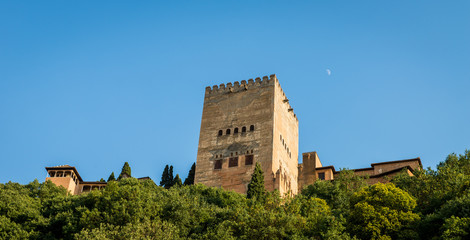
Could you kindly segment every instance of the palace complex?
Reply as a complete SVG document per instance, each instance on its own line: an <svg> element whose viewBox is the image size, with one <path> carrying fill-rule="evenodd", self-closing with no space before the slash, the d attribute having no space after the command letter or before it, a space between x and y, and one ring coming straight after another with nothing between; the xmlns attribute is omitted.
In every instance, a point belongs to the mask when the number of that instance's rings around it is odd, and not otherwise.
<svg viewBox="0 0 470 240"><path fill-rule="evenodd" d="M299 121L275 74L245 81L216 85L212 87L206 87L205 92L196 164L195 183L199 183L214 187L219 187L241 193L245 193L256 163L260 164L264 173L266 190L271 191L277 189L281 195L288 194L295 195L304 187L313 183L317 180L333 180L341 172L335 170L334 166L323 166L316 152L302 153L302 164L298 160L299 128ZM366 177L368 183L386 182L395 175L404 171L411 176L414 169L423 168L419 158L394 161L373 163L370 168L353 169L355 174ZM73 194L78 194L105 187L106 182L87 182L82 180L75 167L66 165L54 167L46 167L49 176L45 180L50 180L56 184L63 186Z"/></svg>

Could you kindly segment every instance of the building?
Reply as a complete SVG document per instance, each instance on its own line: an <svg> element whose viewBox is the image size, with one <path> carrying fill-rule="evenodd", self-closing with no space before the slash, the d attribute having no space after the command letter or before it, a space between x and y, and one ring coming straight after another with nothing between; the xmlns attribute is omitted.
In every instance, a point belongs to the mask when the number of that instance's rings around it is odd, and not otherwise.
<svg viewBox="0 0 470 240"><path fill-rule="evenodd" d="M213 187L220 187L242 193L246 193L248 183L250 182L255 163L259 163L265 175L265 186L268 191L279 190L280 194L296 194L305 186L314 183L317 179L332 180L340 173L332 166L323 167L316 152L302 153L302 164L298 160L298 120L276 76L272 75L249 80L206 87L205 93L199 140L196 166L195 183L200 183ZM374 163L371 168L355 169L354 174L370 177L366 180L370 183L386 182L388 178L399 173L405 169L411 176L413 169L422 168L420 158L379 163Z"/></svg>
<svg viewBox="0 0 470 240"><path fill-rule="evenodd" d="M417 158L384 162L372 163L370 168L350 169L358 176L364 176L367 183L370 184L374 184L379 182L384 183L388 182L391 178L404 171L411 176L415 170L423 168L420 158ZM334 180L342 171L336 171L334 166L323 166L316 152L308 152L302 154L303 161L299 165L299 178L298 180L299 190L308 185L312 184L317 180Z"/></svg>
<svg viewBox="0 0 470 240"><path fill-rule="evenodd" d="M58 186L62 186L70 192L71 194L76 195L93 190L98 190L102 188L106 187L107 183L105 182L93 181L83 181L76 168L68 165L63 165L59 166L51 167L45 167L49 177L45 177L47 182L49 180Z"/></svg>
<svg viewBox="0 0 470 240"><path fill-rule="evenodd" d="M107 182L93 181L83 181L83 180L78 172L75 167L67 165L63 165L59 166L51 167L46 167L46 169L48 176L45 181L50 181L58 186L62 186L66 189L73 195L77 195L95 190L99 190L107 186ZM144 180L151 179L148 177L137 178L140 180Z"/></svg>
<svg viewBox="0 0 470 240"><path fill-rule="evenodd" d="M288 192L296 195L298 188L297 184L298 162L298 120L275 75L267 77L246 80L206 88L201 124L196 166L195 183L200 183L213 187L219 187L245 194L256 162L260 163L264 173L266 189L270 191L278 189L282 195Z"/></svg>
<svg viewBox="0 0 470 240"><path fill-rule="evenodd" d="M291 106L275 75L255 79L206 87L204 101L198 147L195 177L195 183L200 183L212 187L219 187L241 193L246 193L256 163L260 164L264 173L265 181L265 186L268 191L278 190L282 197L286 194L295 195L304 187L313 183L318 180L333 180L341 173L332 166L323 166L316 152L302 153L302 164L298 158L299 124L298 119ZM420 157L395 161L372 163L370 168L352 169L356 175L365 177L368 183L387 182L392 177L403 171L412 176L414 170L422 168ZM45 179L64 187L73 194L79 194L106 187L106 182L89 182L83 181L75 167L65 165L54 167L46 167L49 176ZM150 179L147 177L138 179Z"/></svg>

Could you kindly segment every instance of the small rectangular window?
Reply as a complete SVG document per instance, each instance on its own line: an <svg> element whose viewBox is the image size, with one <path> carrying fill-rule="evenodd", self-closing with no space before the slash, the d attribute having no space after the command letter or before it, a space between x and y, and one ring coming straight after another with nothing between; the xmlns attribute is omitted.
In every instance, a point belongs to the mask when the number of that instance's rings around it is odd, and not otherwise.
<svg viewBox="0 0 470 240"><path fill-rule="evenodd" d="M253 159L254 159L253 155L246 155L245 158L245 165L252 165L253 163Z"/></svg>
<svg viewBox="0 0 470 240"><path fill-rule="evenodd" d="M222 169L222 160L215 160L214 169Z"/></svg>
<svg viewBox="0 0 470 240"><path fill-rule="evenodd" d="M323 180L325 180L325 173L323 172L319 173L318 174L318 179Z"/></svg>
<svg viewBox="0 0 470 240"><path fill-rule="evenodd" d="M238 157L231 157L233 158L229 158L229 167L234 167L238 166Z"/></svg>

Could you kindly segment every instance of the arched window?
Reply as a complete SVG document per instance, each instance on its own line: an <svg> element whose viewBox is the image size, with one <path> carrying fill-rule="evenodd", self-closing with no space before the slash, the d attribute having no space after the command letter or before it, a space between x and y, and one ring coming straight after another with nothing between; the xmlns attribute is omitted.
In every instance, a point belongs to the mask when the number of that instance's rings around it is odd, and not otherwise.
<svg viewBox="0 0 470 240"><path fill-rule="evenodd" d="M239 131L239 129L237 128L234 129L234 134L237 134Z"/></svg>
<svg viewBox="0 0 470 240"><path fill-rule="evenodd" d="M229 129L226 130L226 135L229 135L231 132L231 130Z"/></svg>
<svg viewBox="0 0 470 240"><path fill-rule="evenodd" d="M251 125L250 127L250 131L254 131L254 125Z"/></svg>
<svg viewBox="0 0 470 240"><path fill-rule="evenodd" d="M246 127L244 127L246 126L242 127L242 133L246 132Z"/></svg>
<svg viewBox="0 0 470 240"><path fill-rule="evenodd" d="M222 136L223 132L224 131L220 130L218 132L218 136Z"/></svg>

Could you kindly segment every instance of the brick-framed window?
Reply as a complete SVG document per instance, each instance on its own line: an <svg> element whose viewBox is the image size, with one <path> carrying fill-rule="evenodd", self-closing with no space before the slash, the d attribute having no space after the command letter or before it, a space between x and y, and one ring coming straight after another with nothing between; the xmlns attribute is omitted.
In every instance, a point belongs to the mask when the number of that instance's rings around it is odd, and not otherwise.
<svg viewBox="0 0 470 240"><path fill-rule="evenodd" d="M325 173L324 172L320 172L319 174L318 172L318 179L323 180L325 180Z"/></svg>
<svg viewBox="0 0 470 240"><path fill-rule="evenodd" d="M222 169L222 161L220 158L219 160L215 160L214 167L214 169Z"/></svg>
<svg viewBox="0 0 470 240"><path fill-rule="evenodd" d="M251 165L253 164L254 156L252 155L245 155L245 165Z"/></svg>
<svg viewBox="0 0 470 240"><path fill-rule="evenodd" d="M238 157L233 157L229 158L229 167L234 167L238 166Z"/></svg>

